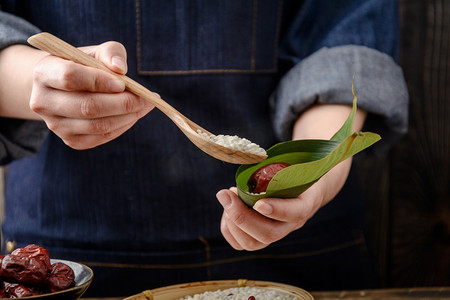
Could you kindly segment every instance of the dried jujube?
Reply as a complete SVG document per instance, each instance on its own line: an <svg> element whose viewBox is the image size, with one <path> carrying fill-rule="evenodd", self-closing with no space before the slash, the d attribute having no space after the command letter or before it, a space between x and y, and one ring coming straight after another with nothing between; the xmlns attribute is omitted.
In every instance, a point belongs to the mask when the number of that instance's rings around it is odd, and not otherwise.
<svg viewBox="0 0 450 300"><path fill-rule="evenodd" d="M4 293L6 297L11 298L19 298L38 295L42 294L36 289L17 283L9 283L5 282L4 285Z"/></svg>
<svg viewBox="0 0 450 300"><path fill-rule="evenodd" d="M280 162L275 162L277 163L272 163L264 166L255 171L249 179L247 184L249 188L249 193L259 193L266 192L268 185L270 181L275 175L277 173L290 165L286 163Z"/></svg>
<svg viewBox="0 0 450 300"><path fill-rule="evenodd" d="M45 248L33 244L25 247L16 249L10 254L4 256L0 256L0 282L3 282L0 286L0 298L18 298L43 294L50 292L60 291L75 286L75 276L73 270L67 265L61 262L51 264L49 253Z"/></svg>
<svg viewBox="0 0 450 300"><path fill-rule="evenodd" d="M59 262L52 265L51 271L49 275L46 279L46 284L50 291L53 292L60 291L74 286L75 282L75 276L73 271L68 265Z"/></svg>
<svg viewBox="0 0 450 300"><path fill-rule="evenodd" d="M3 257L1 266L2 270L1 272L3 280L10 282L14 282L21 283L29 285L35 285L40 283L46 278L50 271L48 267L42 260L35 258L22 257L10 254Z"/></svg>
<svg viewBox="0 0 450 300"><path fill-rule="evenodd" d="M50 256L48 250L40 246L33 244L32 244L22 248L18 248L11 253L11 255L13 255L21 257L34 258L43 262L46 266L48 270L50 270L51 264L50 260Z"/></svg>

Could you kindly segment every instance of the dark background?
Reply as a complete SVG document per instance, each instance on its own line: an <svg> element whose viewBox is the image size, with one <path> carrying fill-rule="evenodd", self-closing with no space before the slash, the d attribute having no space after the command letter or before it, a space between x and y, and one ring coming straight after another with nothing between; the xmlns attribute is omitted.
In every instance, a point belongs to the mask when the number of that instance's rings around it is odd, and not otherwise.
<svg viewBox="0 0 450 300"><path fill-rule="evenodd" d="M450 286L450 85L450 0L399 0L401 27L401 46L399 63L403 69L410 95L410 125L408 134L385 156L381 158L374 157L364 160L361 167L363 185L367 203L373 245L378 258L384 287L439 286Z"/></svg>

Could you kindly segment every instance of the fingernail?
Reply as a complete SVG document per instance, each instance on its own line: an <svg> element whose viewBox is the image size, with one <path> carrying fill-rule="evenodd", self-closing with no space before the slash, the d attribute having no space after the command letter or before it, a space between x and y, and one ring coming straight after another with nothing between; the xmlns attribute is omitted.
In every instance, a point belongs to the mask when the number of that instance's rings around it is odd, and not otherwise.
<svg viewBox="0 0 450 300"><path fill-rule="evenodd" d="M226 191L219 191L216 196L217 196L217 198L223 207L224 209L228 209L231 205L231 199Z"/></svg>
<svg viewBox="0 0 450 300"><path fill-rule="evenodd" d="M113 66L114 66L118 68L125 74L127 71L127 67L126 63L122 57L118 56L113 56L111 61Z"/></svg>
<svg viewBox="0 0 450 300"><path fill-rule="evenodd" d="M108 87L111 92L123 92L125 89L125 83L122 81L117 79L113 79L108 82Z"/></svg>
<svg viewBox="0 0 450 300"><path fill-rule="evenodd" d="M266 203L261 201L257 201L253 208L260 213L264 215L270 215L273 211L273 207L270 205Z"/></svg>

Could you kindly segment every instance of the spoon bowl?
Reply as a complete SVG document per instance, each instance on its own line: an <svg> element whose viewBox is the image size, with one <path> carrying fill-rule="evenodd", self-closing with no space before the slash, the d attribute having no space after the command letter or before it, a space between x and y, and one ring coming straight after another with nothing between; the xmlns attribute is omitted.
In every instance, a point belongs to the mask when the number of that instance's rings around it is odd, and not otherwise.
<svg viewBox="0 0 450 300"><path fill-rule="evenodd" d="M106 67L103 63L53 35L49 33L44 32L31 36L28 40L29 44L50 54L88 66L97 68L114 75L125 83L126 89L151 103L173 121L181 131L185 134L188 139L204 152L213 157L222 161L235 164L251 164L260 162L267 158L267 155L243 151L227 147L210 140L198 134L198 130L211 136L211 133L187 118L166 102L157 94L149 90L129 77L115 73Z"/></svg>

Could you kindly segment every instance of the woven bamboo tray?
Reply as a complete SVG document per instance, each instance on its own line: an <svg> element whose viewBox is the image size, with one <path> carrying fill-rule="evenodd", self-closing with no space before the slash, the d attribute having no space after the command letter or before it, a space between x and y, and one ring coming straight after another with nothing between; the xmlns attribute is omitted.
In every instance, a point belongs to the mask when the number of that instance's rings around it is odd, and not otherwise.
<svg viewBox="0 0 450 300"><path fill-rule="evenodd" d="M300 288L293 286L274 282L245 280L246 279L240 279L238 280L230 280L208 281L187 283L168 286L144 291L139 294L125 298L124 300L173 300L187 296L202 293L208 291L215 291L221 289L221 290L230 288L243 287L247 286L279 291L284 293L290 296L295 297L299 300L314 300L311 294Z"/></svg>

